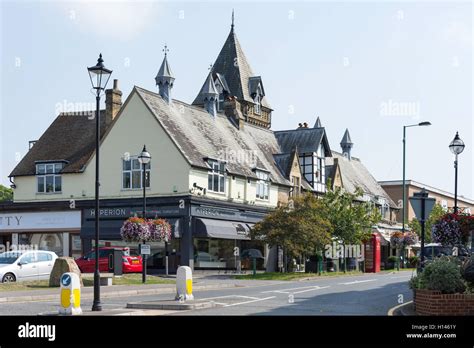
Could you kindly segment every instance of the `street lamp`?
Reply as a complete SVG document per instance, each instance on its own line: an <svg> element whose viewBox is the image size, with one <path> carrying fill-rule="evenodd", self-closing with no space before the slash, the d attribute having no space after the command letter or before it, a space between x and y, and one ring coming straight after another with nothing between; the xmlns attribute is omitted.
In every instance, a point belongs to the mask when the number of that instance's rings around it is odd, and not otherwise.
<svg viewBox="0 0 474 348"><path fill-rule="evenodd" d="M151 158L151 157L150 153L146 151L146 146L145 144L141 153L140 153L138 157L138 161L142 164L143 174L142 180L143 194L143 218L146 219L146 165L150 162ZM146 272L147 258L146 260L147 255L142 254L143 261L142 274L142 283L146 283ZM142 241L143 245L146 241Z"/></svg>
<svg viewBox="0 0 474 348"><path fill-rule="evenodd" d="M456 214L458 210L457 201L457 189L458 167L458 155L464 151L465 145L463 141L462 141L459 136L457 131L454 140L450 143L449 147L452 153L455 154L454 169L455 167L455 194L454 209L454 213Z"/></svg>
<svg viewBox="0 0 474 348"><path fill-rule="evenodd" d="M95 149L96 160L95 163L95 237L95 260L94 283L94 295L92 311L101 311L102 309L100 301L100 284L99 261L99 185L100 187L99 178L99 155L100 133L100 98L101 92L105 90L108 81L113 70L106 69L103 63L102 54L100 54L96 65L87 68L93 89L96 89L96 126Z"/></svg>
<svg viewBox="0 0 474 348"><path fill-rule="evenodd" d="M405 233L405 219L406 211L405 213L406 207L406 181L405 177L406 167L406 128L412 127L423 126L430 126L431 124L430 122L426 121L416 124L404 126L403 127L403 191L402 196L403 194L402 203L402 232Z"/></svg>

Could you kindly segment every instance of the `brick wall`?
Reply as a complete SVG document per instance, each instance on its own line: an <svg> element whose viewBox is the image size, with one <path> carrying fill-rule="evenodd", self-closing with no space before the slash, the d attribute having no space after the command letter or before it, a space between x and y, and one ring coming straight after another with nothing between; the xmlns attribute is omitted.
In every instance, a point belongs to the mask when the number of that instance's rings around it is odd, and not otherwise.
<svg viewBox="0 0 474 348"><path fill-rule="evenodd" d="M437 291L422 289L416 289L414 295L414 300L416 312L419 315L433 315L437 316L442 315L450 315L454 316L461 315L474 315L474 294L442 294L441 292Z"/></svg>

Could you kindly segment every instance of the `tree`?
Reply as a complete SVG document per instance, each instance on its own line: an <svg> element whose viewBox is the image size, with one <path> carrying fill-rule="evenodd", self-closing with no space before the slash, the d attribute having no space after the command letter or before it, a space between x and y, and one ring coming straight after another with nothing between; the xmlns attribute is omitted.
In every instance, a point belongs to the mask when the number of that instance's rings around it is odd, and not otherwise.
<svg viewBox="0 0 474 348"><path fill-rule="evenodd" d="M285 206L279 207L264 218L261 222L257 223L251 233L252 238L259 240L264 240L270 247L277 246L282 247L286 254L290 256L296 256L304 254L313 254L324 249L324 246L331 242L330 234L331 226L329 222L324 216L325 210L321 200L309 193L303 196L300 196L294 199L289 206Z"/></svg>
<svg viewBox="0 0 474 348"><path fill-rule="evenodd" d="M13 199L13 190L2 185L0 185L0 202L9 201Z"/></svg>
<svg viewBox="0 0 474 348"><path fill-rule="evenodd" d="M425 223L425 243L432 243L432 233L431 235L433 225L438 221L446 214L446 212L443 207L439 204L435 204L430 214L428 219ZM408 226L411 230L417 234L421 240L421 226L419 222L415 217L409 222Z"/></svg>
<svg viewBox="0 0 474 348"><path fill-rule="evenodd" d="M331 224L332 228L332 235L342 242L345 256L345 247L347 244L358 245L363 243L370 239L372 231L372 227L381 220L381 214L371 203L359 201L363 194L362 190L358 189L353 194L345 191L339 187L332 189L328 189L327 193L323 196L322 200L325 207L326 216ZM346 269L346 257L344 257L344 272Z"/></svg>

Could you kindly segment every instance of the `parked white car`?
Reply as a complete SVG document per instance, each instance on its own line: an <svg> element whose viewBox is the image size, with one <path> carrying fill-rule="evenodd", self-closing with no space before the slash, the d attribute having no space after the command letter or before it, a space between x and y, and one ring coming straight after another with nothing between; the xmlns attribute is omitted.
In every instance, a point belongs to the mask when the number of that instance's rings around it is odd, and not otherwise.
<svg viewBox="0 0 474 348"><path fill-rule="evenodd" d="M5 252L0 254L0 281L4 283L8 282L23 281L30 281L48 279L53 268L56 258L58 257L56 253L48 251L34 250L36 251L28 250L26 251L13 251Z"/></svg>

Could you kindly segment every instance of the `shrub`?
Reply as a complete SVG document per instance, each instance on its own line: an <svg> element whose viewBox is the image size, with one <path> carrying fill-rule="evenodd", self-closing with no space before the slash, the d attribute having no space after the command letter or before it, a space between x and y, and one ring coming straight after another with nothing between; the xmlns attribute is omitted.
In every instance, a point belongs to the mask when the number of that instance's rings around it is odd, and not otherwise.
<svg viewBox="0 0 474 348"><path fill-rule="evenodd" d="M427 265L419 277L418 286L417 288L422 288L441 291L443 293L462 293L465 289L465 285L462 279L460 270L457 264L447 257L440 257Z"/></svg>
<svg viewBox="0 0 474 348"><path fill-rule="evenodd" d="M395 256L391 256L387 258L387 261L391 263L396 263L397 261L397 257Z"/></svg>
<svg viewBox="0 0 474 348"><path fill-rule="evenodd" d="M419 257L417 256L410 256L408 260L411 267L416 267L418 265L419 261Z"/></svg>
<svg viewBox="0 0 474 348"><path fill-rule="evenodd" d="M416 275L415 276L411 276L413 277L409 280L409 288L412 289L420 289L421 287L420 280L421 282L420 276Z"/></svg>
<svg viewBox="0 0 474 348"><path fill-rule="evenodd" d="M470 258L465 261L462 267L462 275L465 280L469 283L470 283L471 287L474 286L474 256L473 254Z"/></svg>

